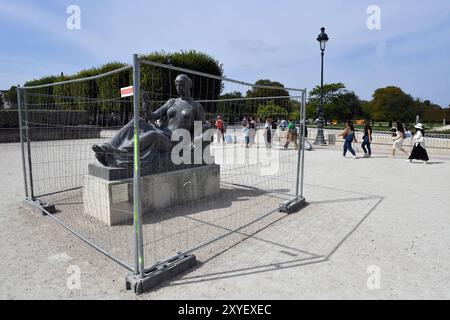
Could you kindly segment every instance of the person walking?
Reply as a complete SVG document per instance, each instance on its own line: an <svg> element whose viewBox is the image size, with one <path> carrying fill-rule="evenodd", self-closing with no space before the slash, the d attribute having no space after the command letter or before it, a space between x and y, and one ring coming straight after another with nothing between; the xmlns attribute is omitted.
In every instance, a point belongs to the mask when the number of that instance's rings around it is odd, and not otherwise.
<svg viewBox="0 0 450 320"><path fill-rule="evenodd" d="M372 154L371 145L372 141L372 137L373 131L369 121L366 121L364 129L364 134L363 139L362 148L365 154L364 157L366 158L370 158Z"/></svg>
<svg viewBox="0 0 450 320"><path fill-rule="evenodd" d="M398 131L396 126L394 125L395 124L391 125L391 135L393 138L397 137L397 131Z"/></svg>
<svg viewBox="0 0 450 320"><path fill-rule="evenodd" d="M265 128L266 146L266 148L271 148L272 142L272 128L273 124L272 123L272 119L270 118L269 117L266 121Z"/></svg>
<svg viewBox="0 0 450 320"><path fill-rule="evenodd" d="M249 137L250 141L250 146L253 146L255 144L256 136L256 131L257 125L256 127L256 122L253 117L250 117L249 124L250 133Z"/></svg>
<svg viewBox="0 0 450 320"><path fill-rule="evenodd" d="M247 123L242 130L242 136L243 134L245 148L249 148L250 146L250 133L251 129L250 128L250 123Z"/></svg>
<svg viewBox="0 0 450 320"><path fill-rule="evenodd" d="M405 139L413 138L412 137L412 133L407 125L406 127L405 125Z"/></svg>
<svg viewBox="0 0 450 320"><path fill-rule="evenodd" d="M429 157L427 152L425 148L425 143L424 138L425 134L423 126L421 123L420 123L415 126L416 130L416 134L413 138L414 146L408 160L412 163L413 161L411 160L420 160L427 164L429 164Z"/></svg>
<svg viewBox="0 0 450 320"><path fill-rule="evenodd" d="M353 124L350 120L347 124L346 128L344 130L339 136L342 136L344 139L343 153L343 157L347 157L346 156L348 150L352 154L354 159L358 159L355 151L352 146L352 142L357 142L355 133L355 129Z"/></svg>
<svg viewBox="0 0 450 320"><path fill-rule="evenodd" d="M397 127L396 135L393 139L392 158L395 158L396 152L397 149L401 151L408 156L410 156L409 155L403 146L403 143L406 137L405 130L401 122L397 122L397 124L396 129Z"/></svg>
<svg viewBox="0 0 450 320"><path fill-rule="evenodd" d="M291 119L289 119L289 122L287 128L288 129L287 136L287 140L285 145L284 146L285 149L287 149L290 143L293 142L295 147L295 150L298 150L299 147L298 142L298 135L295 124L293 123Z"/></svg>
<svg viewBox="0 0 450 320"><path fill-rule="evenodd" d="M225 131L224 127L224 123L221 116L218 116L215 124L217 131L217 142L220 143L225 143L224 135Z"/></svg>

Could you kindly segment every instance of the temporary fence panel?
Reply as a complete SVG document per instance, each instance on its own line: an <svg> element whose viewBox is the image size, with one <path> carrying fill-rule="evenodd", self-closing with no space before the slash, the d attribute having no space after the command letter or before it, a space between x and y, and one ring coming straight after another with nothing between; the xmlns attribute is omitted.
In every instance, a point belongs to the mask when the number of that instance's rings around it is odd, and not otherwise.
<svg viewBox="0 0 450 320"><path fill-rule="evenodd" d="M108 182L100 183L91 178L90 171L95 170L89 165L97 161L92 147L109 141L116 131L127 123L133 116L132 98L121 98L119 89L130 85L133 79L131 67L125 67L108 73L93 77L46 85L19 88L18 96L26 195L31 204L46 210L53 219L128 269L134 271L134 238L127 225L133 225L132 209L112 197L124 197L134 199L122 193L132 191L132 180L115 194L111 192L115 186L108 188ZM123 212L126 217L118 227L112 226L106 213L108 210Z"/></svg>
<svg viewBox="0 0 450 320"><path fill-rule="evenodd" d="M301 122L304 118L305 90L252 84L145 60L141 63L141 77L146 80L141 87L142 94L148 98L144 105L149 106L151 118L154 111L160 117L162 108L168 107L169 127L171 119L187 116L183 110L200 108L202 114L195 119L200 121L200 128L184 127L191 139L182 152L190 152L190 143L199 132L203 134L203 142L194 146L194 153L200 149L200 165L180 173L182 183L174 184L163 177L158 180L145 180L144 190L162 190L178 188L176 195L170 191L163 208L143 209L143 249L147 269L153 269L179 255L194 253L203 261L245 237L267 226L278 218L281 205L302 196L302 148L298 148L302 129ZM193 100L179 98L175 81L181 74L191 80L191 94ZM278 121L292 119L295 129L288 135L289 129L277 127ZM213 163L220 167L200 166L211 154ZM180 148L175 148L168 159L179 158ZM164 127L166 119L154 119ZM148 201L148 195L143 195L144 201ZM195 158L190 155L187 160ZM148 164L141 163L142 168Z"/></svg>

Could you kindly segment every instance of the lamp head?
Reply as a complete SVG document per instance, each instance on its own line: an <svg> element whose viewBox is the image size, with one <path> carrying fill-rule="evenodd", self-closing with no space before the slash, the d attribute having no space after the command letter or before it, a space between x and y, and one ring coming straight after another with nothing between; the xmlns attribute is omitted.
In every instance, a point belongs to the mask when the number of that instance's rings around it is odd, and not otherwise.
<svg viewBox="0 0 450 320"><path fill-rule="evenodd" d="M325 33L325 29L323 26L321 29L321 32L318 37L317 40L320 44L320 47L321 51L324 51L326 47L326 43L328 42L329 38L327 34Z"/></svg>

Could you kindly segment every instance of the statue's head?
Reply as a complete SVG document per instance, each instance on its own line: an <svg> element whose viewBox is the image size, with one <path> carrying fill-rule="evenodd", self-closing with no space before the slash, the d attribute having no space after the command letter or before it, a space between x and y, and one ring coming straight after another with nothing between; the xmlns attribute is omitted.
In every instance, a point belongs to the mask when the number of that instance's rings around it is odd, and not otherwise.
<svg viewBox="0 0 450 320"><path fill-rule="evenodd" d="M178 93L181 97L191 97L191 94L190 90L192 87L192 81L188 76L184 74L181 74L176 77L175 81L175 85Z"/></svg>

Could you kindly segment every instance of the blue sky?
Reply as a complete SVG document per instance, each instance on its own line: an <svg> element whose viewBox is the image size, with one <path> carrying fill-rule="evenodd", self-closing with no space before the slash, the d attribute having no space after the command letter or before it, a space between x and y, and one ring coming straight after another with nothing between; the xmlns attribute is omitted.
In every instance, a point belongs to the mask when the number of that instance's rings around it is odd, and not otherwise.
<svg viewBox="0 0 450 320"><path fill-rule="evenodd" d="M261 78L267 78L281 82L290 87L311 88L320 82L320 52L316 39L321 26L325 26L330 37L326 52L325 82L342 82L364 99L369 99L375 89L389 85L397 85L416 98L428 99L445 107L450 103L450 0L413 1L401 0L332 0L328 1L262 0L130 0L126 1L106 0L39 0L0 0L0 89L6 89L15 84L22 84L27 80L62 72L68 74L112 61L130 62L132 53L146 53L157 50L173 51L195 49L209 53L223 63L226 76L251 82ZM66 29L67 10L68 5L78 5L81 9L81 30ZM369 30L365 24L369 16L366 11L369 5L378 5L381 10L381 30Z"/></svg>

